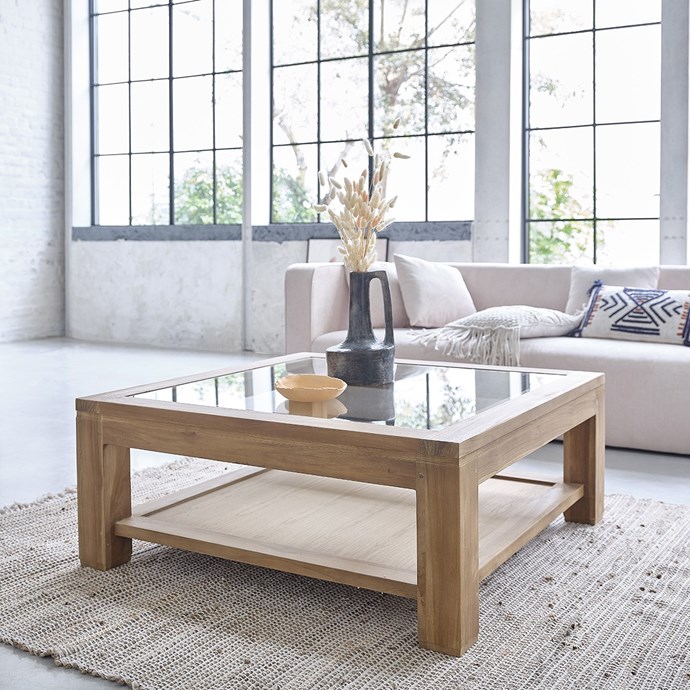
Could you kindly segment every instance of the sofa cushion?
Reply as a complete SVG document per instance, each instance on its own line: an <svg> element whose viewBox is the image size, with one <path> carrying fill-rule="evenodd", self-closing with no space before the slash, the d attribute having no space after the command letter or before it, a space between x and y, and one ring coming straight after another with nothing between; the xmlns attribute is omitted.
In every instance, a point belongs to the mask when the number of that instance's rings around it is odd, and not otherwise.
<svg viewBox="0 0 690 690"><path fill-rule="evenodd" d="M669 344L600 339L587 339L565 337L529 339L521 342L521 367L605 372L606 394L606 441L608 445L690 454L690 425L680 424L677 410L687 410L690 405L690 348Z"/></svg>
<svg viewBox="0 0 690 690"><path fill-rule="evenodd" d="M606 338L676 344L690 346L690 290L667 290L636 288L604 285L597 283L593 288L589 304L577 335L590 338Z"/></svg>
<svg viewBox="0 0 690 690"><path fill-rule="evenodd" d="M595 282L599 280L603 283L609 285L620 285L641 288L657 288L660 270L658 266L650 267L604 267L596 265L592 266L572 266L569 295L565 311L571 315L583 310L589 302L591 288Z"/></svg>
<svg viewBox="0 0 690 690"><path fill-rule="evenodd" d="M476 312L475 305L459 270L439 262L431 262L422 259L395 254L394 259L405 308L411 325L421 327L440 327L450 322Z"/></svg>

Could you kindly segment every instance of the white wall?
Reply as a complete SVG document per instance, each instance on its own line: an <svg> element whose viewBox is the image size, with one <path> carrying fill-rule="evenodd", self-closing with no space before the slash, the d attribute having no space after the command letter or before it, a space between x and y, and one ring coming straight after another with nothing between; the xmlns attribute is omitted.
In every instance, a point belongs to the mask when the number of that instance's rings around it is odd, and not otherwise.
<svg viewBox="0 0 690 690"><path fill-rule="evenodd" d="M70 317L70 336L78 339L136 343L229 352L242 350L241 244L237 242L214 241L166 242L144 241L77 241L71 243L70 262L72 289L69 307ZM306 261L307 242L290 241L281 243L254 242L252 246L253 278L250 321L252 349L261 353L279 353L284 351L284 274L290 264ZM471 261L471 242L391 242L390 253L414 254L428 259Z"/></svg>
<svg viewBox="0 0 690 690"><path fill-rule="evenodd" d="M0 342L63 334L64 326L64 262L63 45L62 0L0 0Z"/></svg>

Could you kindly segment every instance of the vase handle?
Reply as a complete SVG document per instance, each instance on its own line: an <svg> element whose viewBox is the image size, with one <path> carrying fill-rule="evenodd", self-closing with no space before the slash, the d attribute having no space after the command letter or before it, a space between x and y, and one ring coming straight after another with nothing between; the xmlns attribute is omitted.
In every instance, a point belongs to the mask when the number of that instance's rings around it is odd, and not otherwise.
<svg viewBox="0 0 690 690"><path fill-rule="evenodd" d="M378 277L381 284L384 310L385 330L384 344L389 345L394 345L394 336L391 293L388 276L386 270L377 270L368 273L370 281Z"/></svg>

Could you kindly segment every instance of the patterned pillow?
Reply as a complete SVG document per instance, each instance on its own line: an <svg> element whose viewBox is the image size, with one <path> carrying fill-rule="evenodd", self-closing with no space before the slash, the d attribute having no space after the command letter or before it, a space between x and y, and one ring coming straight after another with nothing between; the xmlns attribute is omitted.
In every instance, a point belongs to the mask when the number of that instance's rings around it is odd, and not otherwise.
<svg viewBox="0 0 690 690"><path fill-rule="evenodd" d="M669 343L690 346L690 290L669 290L612 286L603 285L599 280L592 286L590 300L580 327L575 335L582 337L606 338Z"/></svg>

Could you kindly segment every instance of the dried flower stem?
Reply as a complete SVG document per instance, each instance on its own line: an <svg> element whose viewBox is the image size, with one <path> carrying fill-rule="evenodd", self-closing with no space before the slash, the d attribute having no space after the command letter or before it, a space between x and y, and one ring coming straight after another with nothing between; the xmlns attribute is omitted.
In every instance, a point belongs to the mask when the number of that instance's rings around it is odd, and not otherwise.
<svg viewBox="0 0 690 690"><path fill-rule="evenodd" d="M394 207L397 197L386 199L387 180L390 167L391 155L387 153L381 154L375 153L371 142L364 138L363 143L368 154L373 160L373 171L370 181L368 167L354 180L344 176L342 183L333 177L327 178L323 172L319 172L319 181L324 187L326 178L330 188L322 203L313 205L318 213L327 213L337 229L343 244L338 249L343 256L344 263L350 271L361 272L367 271L376 259L376 236L388 227L394 220L385 216ZM337 198L342 207L337 213L329 204ZM406 154L394 153L393 157L401 159L409 158ZM393 125L396 130L399 123L399 117ZM345 159L342 166L347 167Z"/></svg>

